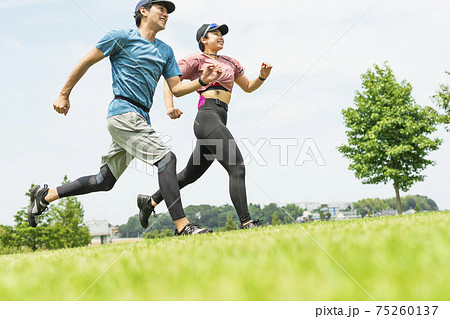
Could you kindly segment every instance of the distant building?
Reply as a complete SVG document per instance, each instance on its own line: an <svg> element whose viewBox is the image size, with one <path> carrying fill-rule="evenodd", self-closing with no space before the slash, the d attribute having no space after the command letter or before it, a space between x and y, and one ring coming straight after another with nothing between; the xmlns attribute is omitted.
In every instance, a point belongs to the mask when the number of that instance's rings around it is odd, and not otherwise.
<svg viewBox="0 0 450 319"><path fill-rule="evenodd" d="M329 206L322 208L322 210L325 213L330 213L332 217L336 217L341 211L341 208L337 206Z"/></svg>
<svg viewBox="0 0 450 319"><path fill-rule="evenodd" d="M301 202L299 203L295 203L298 207L308 211L312 211L318 209L319 209L322 204L317 202Z"/></svg>
<svg viewBox="0 0 450 319"><path fill-rule="evenodd" d="M340 212L339 212L335 219L338 220L348 220L353 219L360 218L360 214L359 217L356 211L342 211Z"/></svg>
<svg viewBox="0 0 450 319"><path fill-rule="evenodd" d="M296 220L297 223L304 223L314 221L321 220L320 214L318 213L312 213L308 211L304 211L302 216L298 217Z"/></svg>
<svg viewBox="0 0 450 319"><path fill-rule="evenodd" d="M295 204L297 205L297 206L305 210L312 211L317 210L319 209L325 213L330 213L333 217L338 216L339 212L344 211L353 210L353 203L351 202L329 202L328 204L324 204L316 202L300 202Z"/></svg>
<svg viewBox="0 0 450 319"><path fill-rule="evenodd" d="M335 208L336 210L343 211L352 211L353 209L353 203L351 202L330 202L326 205L329 207Z"/></svg>
<svg viewBox="0 0 450 319"><path fill-rule="evenodd" d="M373 215L376 216L394 216L398 215L398 211L393 209L385 209L387 210L383 210Z"/></svg>
<svg viewBox="0 0 450 319"><path fill-rule="evenodd" d="M393 216L398 215L398 211L397 210L387 209L389 210L384 210L379 213L380 216Z"/></svg>
<svg viewBox="0 0 450 319"><path fill-rule="evenodd" d="M98 236L100 239L101 244L107 244L107 237L112 235L112 228L110 228L107 220L99 220L91 219L93 220L83 222L86 223L84 224L88 227L93 243Z"/></svg>
<svg viewBox="0 0 450 319"><path fill-rule="evenodd" d="M110 227L109 230L110 228L111 236L114 237L120 237L120 235L118 227Z"/></svg>

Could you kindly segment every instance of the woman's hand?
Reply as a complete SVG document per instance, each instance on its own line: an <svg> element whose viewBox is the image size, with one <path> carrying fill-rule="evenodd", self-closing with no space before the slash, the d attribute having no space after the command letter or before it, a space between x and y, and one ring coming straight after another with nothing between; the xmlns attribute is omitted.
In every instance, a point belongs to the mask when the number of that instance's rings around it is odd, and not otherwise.
<svg viewBox="0 0 450 319"><path fill-rule="evenodd" d="M222 69L220 65L218 64L208 64L203 70L203 72L201 78L201 79L204 83L208 83L208 84L218 79L222 72Z"/></svg>
<svg viewBox="0 0 450 319"><path fill-rule="evenodd" d="M271 72L272 66L270 63L264 62L263 62L261 66L260 75L261 78L265 79L269 76Z"/></svg>
<svg viewBox="0 0 450 319"><path fill-rule="evenodd" d="M70 102L68 97L67 96L59 95L58 97L53 104L53 106L54 110L60 114L64 114L66 116L70 108Z"/></svg>

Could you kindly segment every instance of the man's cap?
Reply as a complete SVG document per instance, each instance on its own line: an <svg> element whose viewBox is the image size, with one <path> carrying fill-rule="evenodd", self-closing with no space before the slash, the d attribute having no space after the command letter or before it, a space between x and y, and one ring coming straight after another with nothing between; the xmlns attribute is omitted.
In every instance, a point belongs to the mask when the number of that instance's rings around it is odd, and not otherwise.
<svg viewBox="0 0 450 319"><path fill-rule="evenodd" d="M135 13L139 11L140 8L148 4L162 3L166 7L168 14L172 13L175 9L175 4L169 1L150 0L140 0L137 4L135 9Z"/></svg>
<svg viewBox="0 0 450 319"><path fill-rule="evenodd" d="M204 24L199 28L197 32L196 37L197 42L200 42L201 37L206 35L207 32L213 31L218 29L222 34L223 35L227 34L229 30L228 26L225 24L219 25L215 23L211 23L213 24Z"/></svg>

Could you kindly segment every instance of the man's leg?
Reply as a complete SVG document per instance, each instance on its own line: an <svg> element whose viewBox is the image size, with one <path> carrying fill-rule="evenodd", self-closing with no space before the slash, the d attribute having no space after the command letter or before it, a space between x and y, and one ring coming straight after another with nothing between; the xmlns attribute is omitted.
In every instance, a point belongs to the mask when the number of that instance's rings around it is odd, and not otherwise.
<svg viewBox="0 0 450 319"><path fill-rule="evenodd" d="M181 201L178 183L176 175L176 158L174 154L168 150L167 146L162 141L155 130L147 123L143 117L134 112L130 112L108 118L107 123L107 127L115 142L121 146L126 152L148 164L158 166L158 176L160 187L170 214L177 228L177 234L194 234L206 232L210 232L209 229L197 227L190 224L185 216ZM140 215L142 215L142 208L140 207Z"/></svg>
<svg viewBox="0 0 450 319"><path fill-rule="evenodd" d="M64 185L59 186L55 189L50 189L45 199L49 203L57 199L64 198L64 197L82 195L94 192L103 191L108 191L112 189L115 184L117 180L112 173L107 164L101 167L99 174L88 176L82 177L74 181Z"/></svg>
<svg viewBox="0 0 450 319"><path fill-rule="evenodd" d="M185 216L185 214L182 205L179 187L178 185L176 173L176 155L170 151L159 161L155 164L158 168L158 180L161 192L173 221L175 224L179 233L189 222Z"/></svg>
<svg viewBox="0 0 450 319"><path fill-rule="evenodd" d="M132 159L117 143L113 142L107 155L102 157L102 164L99 174L82 177L72 182L53 189L48 189L46 185L42 188L38 185L31 190L31 203L28 209L28 221L31 227L36 227L38 223L40 215L46 210L49 203L61 198L91 193L101 191L108 191L113 188L117 180L125 170Z"/></svg>
<svg viewBox="0 0 450 319"><path fill-rule="evenodd" d="M54 189L48 189L46 185L42 188L38 185L33 188L30 193L31 197L31 203L28 212L28 219L30 226L35 227L37 226L39 220L39 216L45 211L49 203L61 198L85 194L93 192L104 191L108 191L113 188L116 181L116 179L111 172L108 166L104 165L98 174L89 176L82 177L72 182L58 187Z"/></svg>

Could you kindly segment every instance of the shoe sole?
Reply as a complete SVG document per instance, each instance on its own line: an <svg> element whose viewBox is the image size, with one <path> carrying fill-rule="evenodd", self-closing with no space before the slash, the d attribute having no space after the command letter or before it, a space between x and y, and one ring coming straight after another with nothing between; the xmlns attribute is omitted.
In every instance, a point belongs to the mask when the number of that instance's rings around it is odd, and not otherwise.
<svg viewBox="0 0 450 319"><path fill-rule="evenodd" d="M175 236L194 236L202 234L213 233L213 230L205 228L198 232L194 234L178 233L179 232L175 231Z"/></svg>
<svg viewBox="0 0 450 319"><path fill-rule="evenodd" d="M31 189L30 193L31 201L30 205L28 209L28 222L30 226L34 228L37 227L37 222L35 217L36 217L32 212L34 207L37 193L40 188L40 186L39 185L36 185Z"/></svg>
<svg viewBox="0 0 450 319"><path fill-rule="evenodd" d="M214 232L210 229L203 229L203 230L198 232L194 234L191 235L194 235L205 234L209 233L213 233Z"/></svg>
<svg viewBox="0 0 450 319"><path fill-rule="evenodd" d="M142 211L142 206L145 205L145 202L148 197L146 195L140 194L139 194L137 198L137 205L139 209L139 218L141 226L146 229L148 226L148 219L152 213L148 214L147 219L145 216L146 213Z"/></svg>

